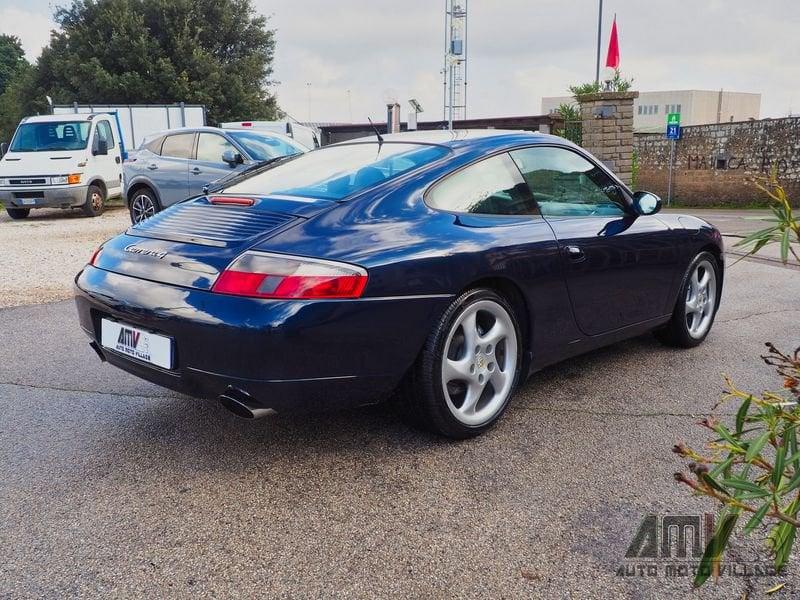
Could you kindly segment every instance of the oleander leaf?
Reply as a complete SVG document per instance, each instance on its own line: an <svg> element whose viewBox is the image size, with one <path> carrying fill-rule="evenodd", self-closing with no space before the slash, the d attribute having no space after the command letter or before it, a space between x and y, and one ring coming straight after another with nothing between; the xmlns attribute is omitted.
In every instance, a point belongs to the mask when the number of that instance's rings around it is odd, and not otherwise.
<svg viewBox="0 0 800 600"><path fill-rule="evenodd" d="M730 512L721 518L716 531L707 544L693 583L694 587L700 587L713 573L716 579L719 574L719 568L723 553L728 543L731 534L739 517L738 509Z"/></svg>
<svg viewBox="0 0 800 600"><path fill-rule="evenodd" d="M761 451L767 442L770 434L769 430L765 430L761 435L749 444L745 456L745 460L749 462L759 455Z"/></svg>
<svg viewBox="0 0 800 600"><path fill-rule="evenodd" d="M762 522L764 517L772 504L771 500L767 500L769 501L764 502L761 507L757 510L745 526L744 531L745 534L749 534Z"/></svg>

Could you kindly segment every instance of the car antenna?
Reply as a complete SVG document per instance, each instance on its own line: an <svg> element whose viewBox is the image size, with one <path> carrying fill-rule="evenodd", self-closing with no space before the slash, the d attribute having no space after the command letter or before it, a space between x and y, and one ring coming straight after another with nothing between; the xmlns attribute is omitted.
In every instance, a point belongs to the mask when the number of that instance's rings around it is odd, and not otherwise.
<svg viewBox="0 0 800 600"><path fill-rule="evenodd" d="M377 137L378 142L379 146L379 150L381 149L380 148L384 142L384 140L379 131L377 127L375 126L370 117L368 117L368 120L371 126Z"/></svg>

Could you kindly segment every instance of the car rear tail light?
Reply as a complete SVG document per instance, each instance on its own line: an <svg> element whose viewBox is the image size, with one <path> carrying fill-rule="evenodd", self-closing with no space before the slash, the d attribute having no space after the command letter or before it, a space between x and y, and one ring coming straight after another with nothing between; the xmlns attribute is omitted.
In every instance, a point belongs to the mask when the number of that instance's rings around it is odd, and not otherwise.
<svg viewBox="0 0 800 600"><path fill-rule="evenodd" d="M88 263L88 264L92 266L96 266L96 262L97 262L102 252L102 246L99 246L94 250Z"/></svg>
<svg viewBox="0 0 800 600"><path fill-rule="evenodd" d="M212 289L217 293L260 298L287 299L349 299L361 297L369 276L366 270L357 266L341 263L295 256L249 251L240 256L219 276Z"/></svg>

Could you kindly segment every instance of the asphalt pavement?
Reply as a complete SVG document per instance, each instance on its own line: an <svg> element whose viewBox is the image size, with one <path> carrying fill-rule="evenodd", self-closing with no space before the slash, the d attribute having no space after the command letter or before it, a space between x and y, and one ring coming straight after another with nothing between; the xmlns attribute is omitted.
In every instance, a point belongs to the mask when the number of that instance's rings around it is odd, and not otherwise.
<svg viewBox="0 0 800 600"><path fill-rule="evenodd" d="M695 422L719 400L723 371L752 391L779 387L780 382L758 358L768 340L788 349L799 342L800 280L797 271L744 260L728 270L723 304L709 339L697 349L679 351L662 347L648 335L546 369L526 382L499 425L479 439L454 443L408 428L385 406L308 417L285 414L255 422L239 420L214 403L176 395L100 363L80 331L71 301L0 309L0 597L158 597L649 598L759 598L777 581L788 585L772 598L800 595L798 556L782 576L728 576L692 595L688 577L666 576L664 561L649 561L659 572L651 577L623 555L646 514L702 514L715 508L672 481L682 462L669 450L677 441L699 446L709 439ZM747 542L737 541L729 556L745 565L766 562L759 531ZM725 405L716 413L726 419L737 407Z"/></svg>

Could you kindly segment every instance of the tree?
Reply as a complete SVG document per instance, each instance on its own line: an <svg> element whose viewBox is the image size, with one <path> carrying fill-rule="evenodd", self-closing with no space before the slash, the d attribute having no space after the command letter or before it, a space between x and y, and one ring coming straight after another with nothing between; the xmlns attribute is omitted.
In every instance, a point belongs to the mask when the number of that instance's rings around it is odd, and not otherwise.
<svg viewBox="0 0 800 600"><path fill-rule="evenodd" d="M33 67L25 58L20 41L16 36L8 35L0 35L0 141L9 141L17 125L28 109L32 108L31 100L34 95Z"/></svg>
<svg viewBox="0 0 800 600"><path fill-rule="evenodd" d="M266 17L255 14L250 0L76 0L70 7L56 9L55 19L61 29L53 32L49 46L44 49L37 65L34 86L52 97L55 103L172 103L181 101L206 105L211 123L227 120L276 118L277 110L275 98L269 92L275 43L273 30L268 29Z"/></svg>
<svg viewBox="0 0 800 600"><path fill-rule="evenodd" d="M25 62L9 81L4 92L0 97L0 141L9 142L16 128L23 116L30 114L45 113L46 103L42 94L41 101L36 102L37 96L35 89L35 68L31 65Z"/></svg>
<svg viewBox="0 0 800 600"><path fill-rule="evenodd" d="M0 37L0 95L4 92L9 82L23 66L27 65L24 55L20 40L16 36L3 34Z"/></svg>

